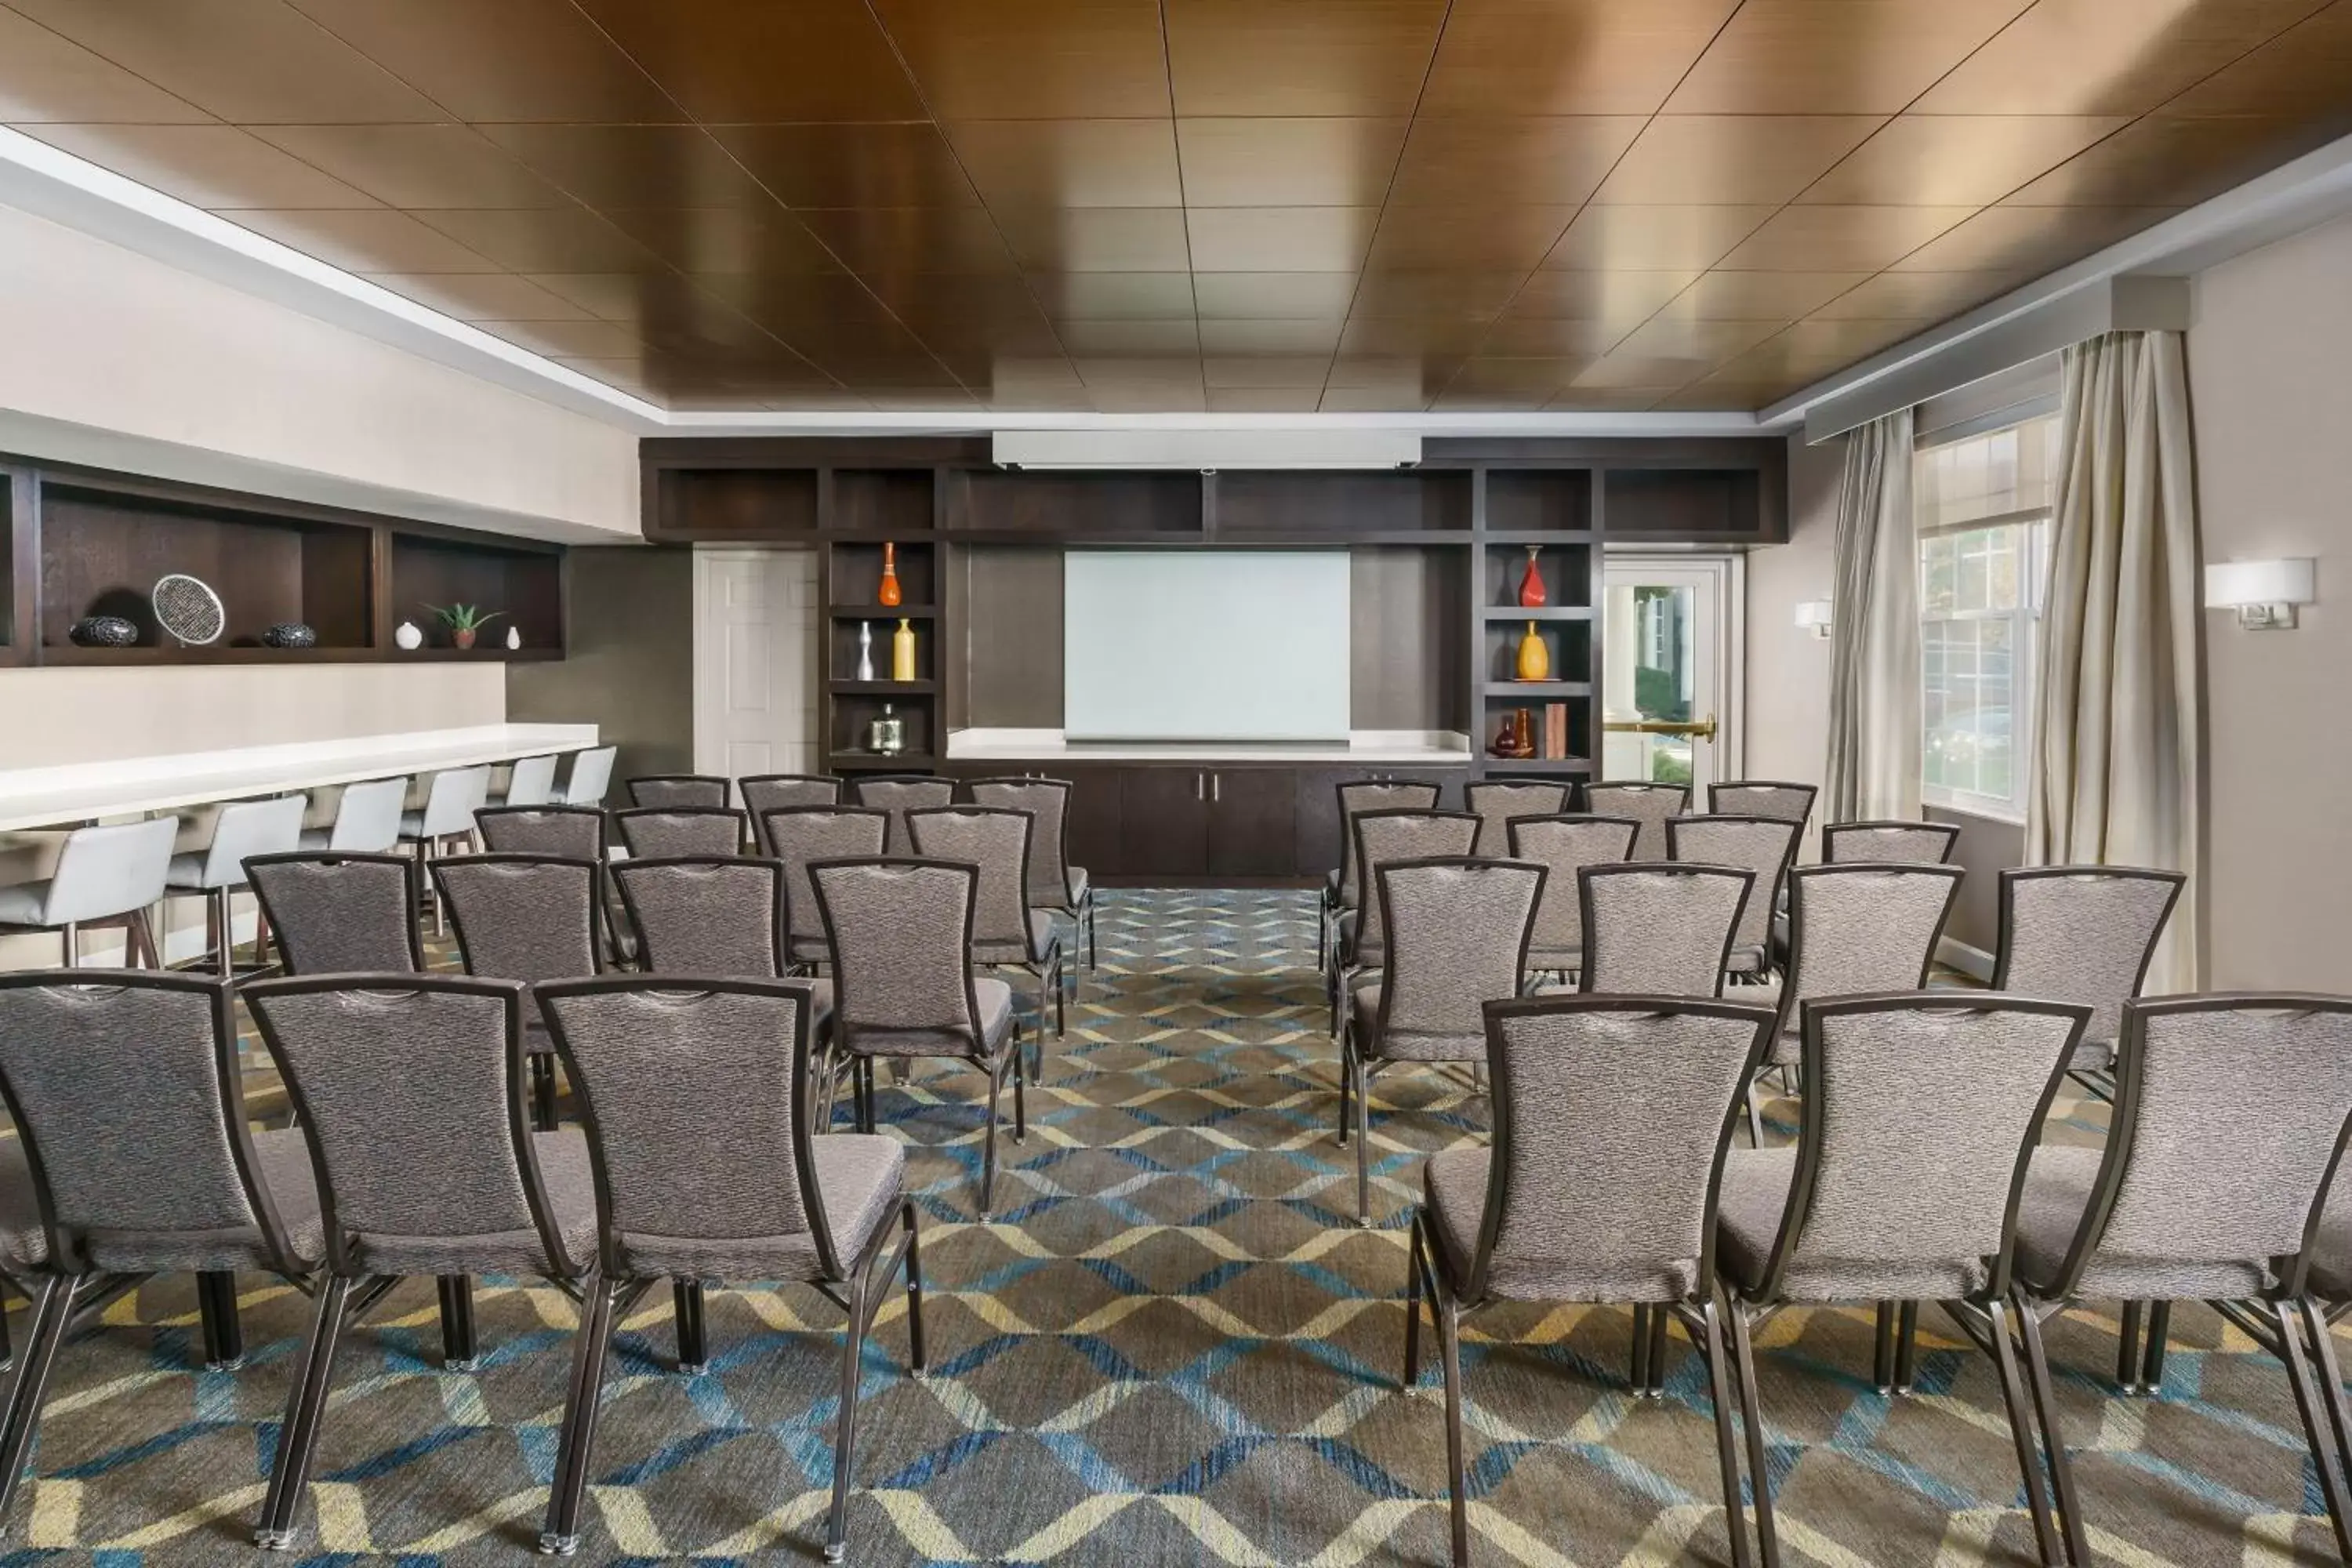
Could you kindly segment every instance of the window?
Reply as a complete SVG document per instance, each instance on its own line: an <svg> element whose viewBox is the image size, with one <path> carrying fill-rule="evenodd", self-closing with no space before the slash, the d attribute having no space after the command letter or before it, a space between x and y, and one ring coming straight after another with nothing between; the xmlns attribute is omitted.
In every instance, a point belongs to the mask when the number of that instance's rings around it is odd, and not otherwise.
<svg viewBox="0 0 2352 1568"><path fill-rule="evenodd" d="M2033 644L2042 601L2057 460L2057 420L2041 417L1920 449L1915 456L1914 504L1919 547L1924 739L1923 796L1934 804L2009 817L2023 817L2026 765L2034 707Z"/></svg>

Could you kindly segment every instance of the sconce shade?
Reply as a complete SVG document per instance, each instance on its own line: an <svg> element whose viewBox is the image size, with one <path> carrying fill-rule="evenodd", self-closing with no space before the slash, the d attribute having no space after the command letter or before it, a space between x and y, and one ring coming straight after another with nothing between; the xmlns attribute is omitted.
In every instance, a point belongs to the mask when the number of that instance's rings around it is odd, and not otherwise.
<svg viewBox="0 0 2352 1568"><path fill-rule="evenodd" d="M2240 561L2208 563L2205 568L2205 603L2211 608L2239 608L2251 605L2302 605L2315 602L2315 563L2309 558L2259 561Z"/></svg>
<svg viewBox="0 0 2352 1568"><path fill-rule="evenodd" d="M1797 603L1794 612L1794 624L1801 628L1820 631L1831 626L1832 616L1832 604L1831 600L1822 599Z"/></svg>

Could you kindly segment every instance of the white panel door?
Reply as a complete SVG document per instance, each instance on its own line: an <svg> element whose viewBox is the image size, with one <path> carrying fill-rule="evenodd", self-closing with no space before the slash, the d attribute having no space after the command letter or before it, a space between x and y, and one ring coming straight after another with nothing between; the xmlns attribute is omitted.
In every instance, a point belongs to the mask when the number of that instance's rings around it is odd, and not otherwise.
<svg viewBox="0 0 2352 1568"><path fill-rule="evenodd" d="M1738 775L1740 673L1734 666L1742 642L1736 624L1743 594L1738 557L1652 556L1611 553L1604 563L1602 779L1681 783L1692 787L1694 802L1704 802L1707 785Z"/></svg>
<svg viewBox="0 0 2352 1568"><path fill-rule="evenodd" d="M765 773L818 773L814 698L815 610L814 552L791 550L697 550L695 577L695 752L697 771L736 777Z"/></svg>

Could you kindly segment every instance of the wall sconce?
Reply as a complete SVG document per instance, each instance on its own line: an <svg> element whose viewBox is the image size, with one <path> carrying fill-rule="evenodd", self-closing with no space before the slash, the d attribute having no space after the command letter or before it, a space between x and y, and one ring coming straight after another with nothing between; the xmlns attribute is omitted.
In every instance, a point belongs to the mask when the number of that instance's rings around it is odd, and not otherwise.
<svg viewBox="0 0 2352 1568"><path fill-rule="evenodd" d="M2296 606L2315 602L2315 572L2314 559L2304 558L2207 563L2204 570L2205 603L2208 608L2235 608L2241 627L2247 629L2292 629L2297 625Z"/></svg>
<svg viewBox="0 0 2352 1568"><path fill-rule="evenodd" d="M1809 630L1816 639L1827 639L1832 636L1832 605L1831 600L1822 599L1798 603L1795 607L1794 621L1798 627Z"/></svg>

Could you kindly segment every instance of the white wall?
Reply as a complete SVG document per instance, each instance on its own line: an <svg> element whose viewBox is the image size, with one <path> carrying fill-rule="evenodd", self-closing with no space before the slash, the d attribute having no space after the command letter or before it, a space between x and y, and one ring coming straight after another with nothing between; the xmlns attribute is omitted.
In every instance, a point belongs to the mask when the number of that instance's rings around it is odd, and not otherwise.
<svg viewBox="0 0 2352 1568"><path fill-rule="evenodd" d="M376 490L375 509L554 537L604 542L638 535L636 437L627 431L425 360L300 312L12 208L0 207L0 449L174 476L361 506ZM235 474L234 464L255 466L278 482Z"/></svg>
<svg viewBox="0 0 2352 1568"><path fill-rule="evenodd" d="M1831 597L1833 583L1832 557L1838 487L1843 467L1843 437L1811 447L1792 435L1788 455L1790 539L1786 544L1754 551L1748 557L1745 686L1745 763L1737 776L1821 785L1825 773L1830 643L1794 625L1796 605ZM1814 858L1819 812L1801 857Z"/></svg>
<svg viewBox="0 0 2352 1568"><path fill-rule="evenodd" d="M2352 990L2345 942L2352 928L2352 813L2347 813L2346 780L2352 775L2352 727L2347 727L2346 680L2352 672L2352 577L2346 543L2352 523L2352 219L2254 250L2199 276L2188 347L2205 561L2317 556L2320 603L2305 610L2295 632L2243 632L2226 613L2206 612L2209 829L2206 838L2210 984Z"/></svg>

